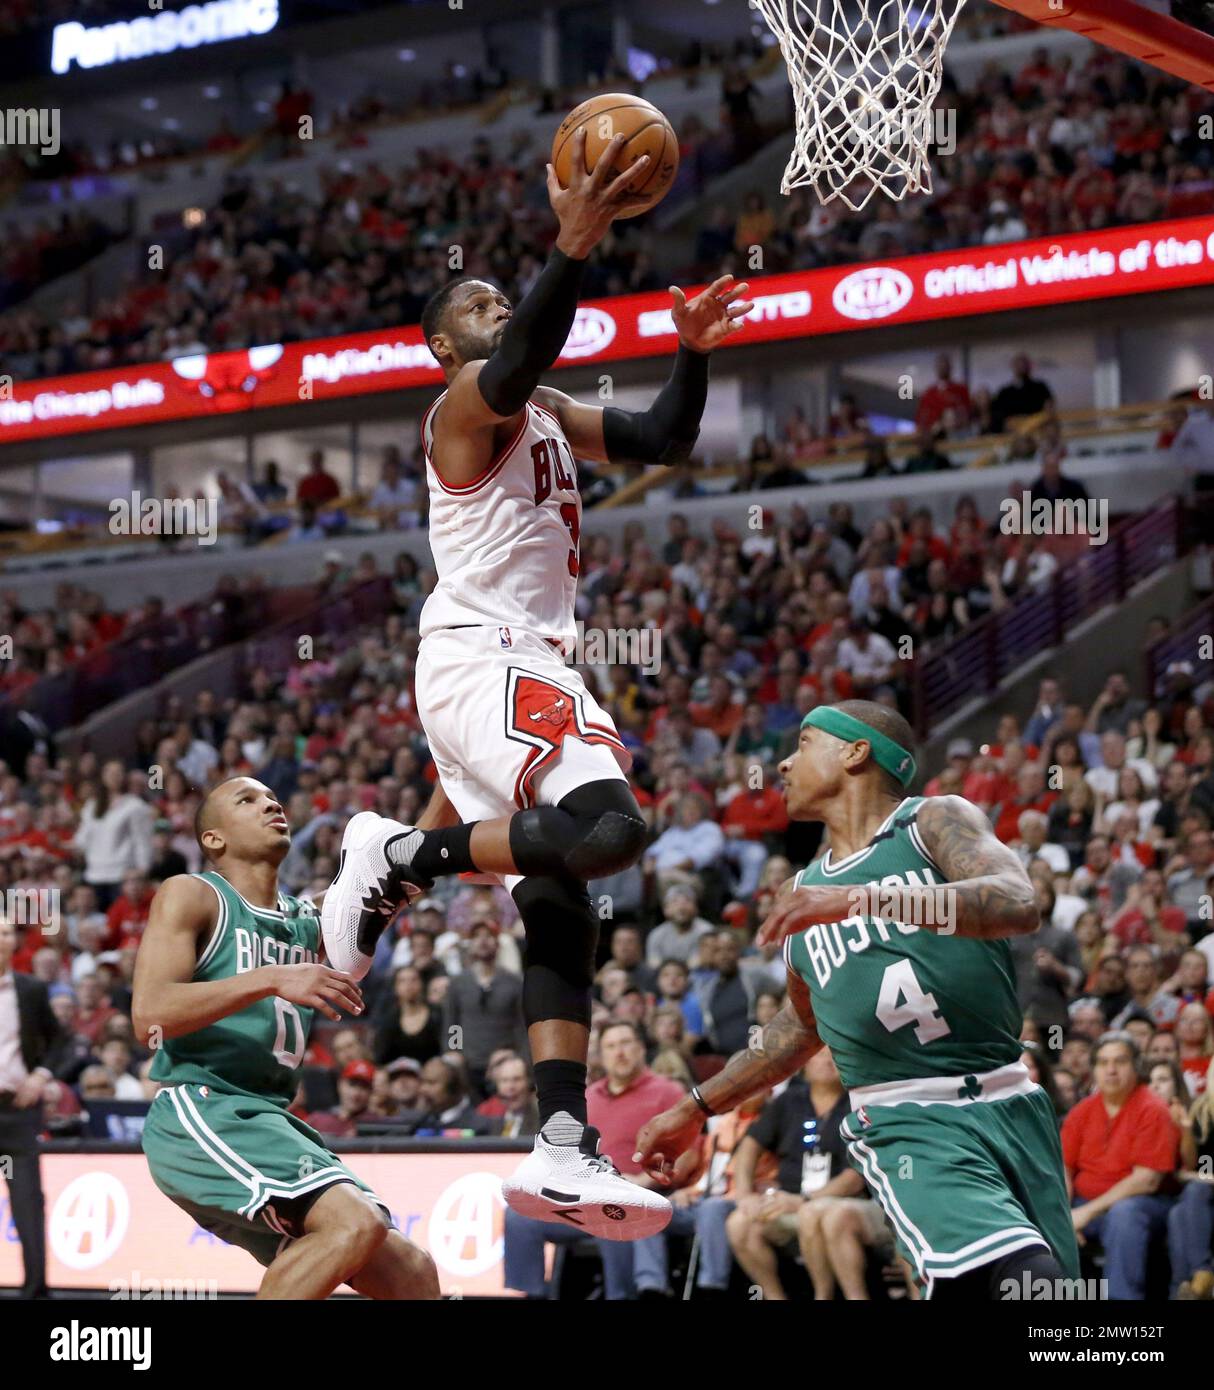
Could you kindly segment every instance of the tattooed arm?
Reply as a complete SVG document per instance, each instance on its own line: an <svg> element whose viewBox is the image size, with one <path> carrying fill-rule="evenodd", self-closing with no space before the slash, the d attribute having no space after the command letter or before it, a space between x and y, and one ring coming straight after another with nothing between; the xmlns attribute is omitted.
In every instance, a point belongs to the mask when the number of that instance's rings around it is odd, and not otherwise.
<svg viewBox="0 0 1214 1390"><path fill-rule="evenodd" d="M767 1090L796 1073L823 1044L818 1034L808 987L799 975L789 969L787 976L788 1001L764 1029L759 1039L746 1052L736 1054L723 1070L709 1079L700 1089L705 1102L715 1114L730 1111L757 1092Z"/></svg>
<svg viewBox="0 0 1214 1390"><path fill-rule="evenodd" d="M950 795L924 799L916 815L916 828L927 853L949 881L931 888L884 886L878 884L824 885L800 888L781 902L757 932L756 941L761 946L805 930L817 923L835 922L859 914L914 925L946 935L993 939L1032 933L1039 929L1040 919L1034 888L1016 855L994 836L988 817L962 797Z"/></svg>
<svg viewBox="0 0 1214 1390"><path fill-rule="evenodd" d="M979 809L960 796L950 795L924 799L917 813L916 826L927 853L946 876L951 909L948 915L953 935L985 939L994 939L1034 933L1041 925L1034 887L1016 854L995 837L989 820ZM901 919L910 923L917 919L912 916Z"/></svg>
<svg viewBox="0 0 1214 1390"><path fill-rule="evenodd" d="M763 1030L758 1043L735 1055L724 1069L700 1086L701 1096L715 1115L732 1110L756 1092L765 1091L797 1072L821 1046L807 984L789 969L787 983L789 1001ZM705 1119L704 1111L689 1096L645 1125L638 1136L634 1158L660 1186L677 1186L688 1180L698 1162L695 1146Z"/></svg>

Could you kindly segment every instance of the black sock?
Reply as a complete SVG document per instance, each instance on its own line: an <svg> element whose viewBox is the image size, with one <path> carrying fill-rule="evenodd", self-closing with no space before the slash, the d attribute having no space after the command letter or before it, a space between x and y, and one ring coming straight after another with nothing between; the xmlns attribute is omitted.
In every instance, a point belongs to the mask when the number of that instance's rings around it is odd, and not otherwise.
<svg viewBox="0 0 1214 1390"><path fill-rule="evenodd" d="M425 831L422 843L410 861L410 867L429 878L475 871L476 867L470 855L470 838L474 824L461 824L456 826ZM387 853L391 860L396 846L392 846Z"/></svg>
<svg viewBox="0 0 1214 1390"><path fill-rule="evenodd" d="M586 1092L587 1068L585 1064L570 1060L557 1059L538 1062L534 1066L534 1072L540 1125L541 1129L557 1112L564 1111L585 1126L587 1121Z"/></svg>

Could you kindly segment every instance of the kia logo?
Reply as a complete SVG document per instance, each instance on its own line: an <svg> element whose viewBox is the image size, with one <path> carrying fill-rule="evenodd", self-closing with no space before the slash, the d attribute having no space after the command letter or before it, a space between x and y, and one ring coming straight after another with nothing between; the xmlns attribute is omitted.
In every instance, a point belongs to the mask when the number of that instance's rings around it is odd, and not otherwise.
<svg viewBox="0 0 1214 1390"><path fill-rule="evenodd" d="M913 284L904 272L891 267L870 267L852 273L839 282L833 293L833 304L838 313L853 320L867 321L889 317L899 312L913 297Z"/></svg>
<svg viewBox="0 0 1214 1390"><path fill-rule="evenodd" d="M616 333L616 324L612 315L601 309L586 307L578 307L574 324L560 356L564 358L578 358L592 356L606 349L612 342Z"/></svg>

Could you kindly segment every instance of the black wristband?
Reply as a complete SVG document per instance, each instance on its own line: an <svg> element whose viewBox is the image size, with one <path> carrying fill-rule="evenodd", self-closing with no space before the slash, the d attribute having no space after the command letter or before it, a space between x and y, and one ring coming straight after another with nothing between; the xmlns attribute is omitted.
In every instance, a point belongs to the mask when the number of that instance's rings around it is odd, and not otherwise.
<svg viewBox="0 0 1214 1390"><path fill-rule="evenodd" d="M715 1116L716 1113L709 1106L702 1095L698 1086L693 1086L690 1093L691 1097L702 1111L709 1116Z"/></svg>

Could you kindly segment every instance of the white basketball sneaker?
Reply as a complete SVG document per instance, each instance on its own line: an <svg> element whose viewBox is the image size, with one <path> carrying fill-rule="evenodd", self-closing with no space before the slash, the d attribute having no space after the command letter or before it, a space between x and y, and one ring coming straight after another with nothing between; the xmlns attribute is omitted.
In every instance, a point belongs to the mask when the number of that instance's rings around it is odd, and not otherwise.
<svg viewBox="0 0 1214 1390"><path fill-rule="evenodd" d="M503 1182L503 1197L510 1208L522 1216L577 1228L592 1237L619 1241L640 1239L661 1232L672 1219L673 1209L669 1201L659 1193L625 1180L607 1157L599 1154L600 1134L593 1126L581 1126L563 1111L549 1122L549 1129L572 1133L572 1126L579 1126L580 1140L556 1144L542 1129L535 1139L534 1148L511 1177Z"/></svg>
<svg viewBox="0 0 1214 1390"><path fill-rule="evenodd" d="M393 915L410 891L419 892L430 886L431 881L409 870L407 860L422 842L424 832L369 811L352 816L344 832L338 874L326 892L321 909L322 936L329 965L361 980L371 967L377 941ZM403 839L404 865L388 858L388 846Z"/></svg>

